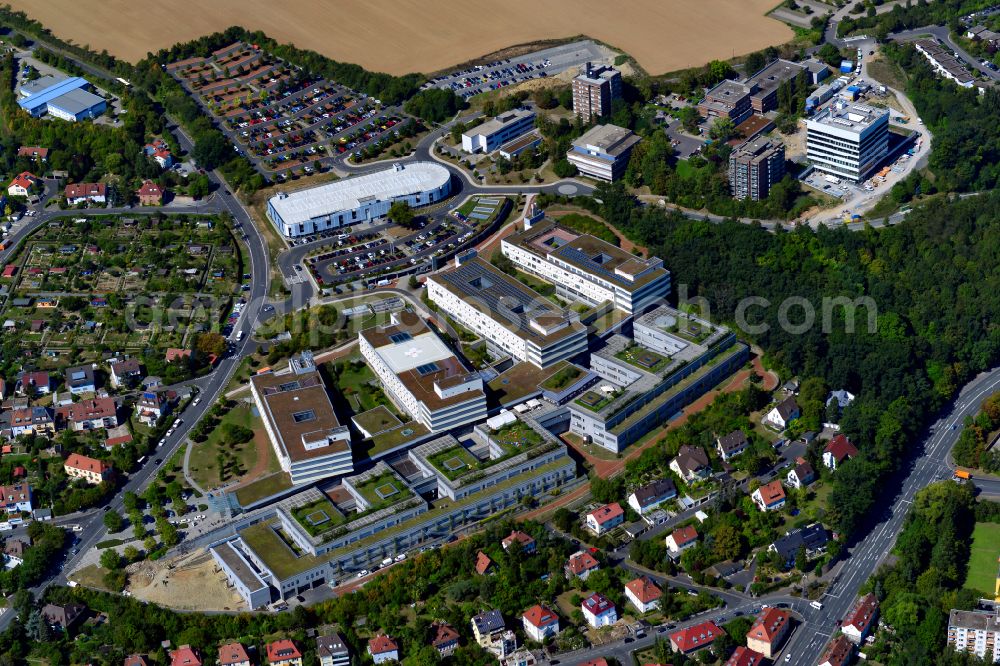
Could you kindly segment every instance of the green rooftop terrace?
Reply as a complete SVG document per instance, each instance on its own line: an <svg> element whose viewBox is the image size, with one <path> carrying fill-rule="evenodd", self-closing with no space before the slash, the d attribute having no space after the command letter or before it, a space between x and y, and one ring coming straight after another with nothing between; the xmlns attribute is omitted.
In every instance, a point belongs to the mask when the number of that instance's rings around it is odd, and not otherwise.
<svg viewBox="0 0 1000 666"><path fill-rule="evenodd" d="M387 472L374 477L355 487L357 491L365 500L369 507L364 513L371 513L413 497L412 491L392 472Z"/></svg>

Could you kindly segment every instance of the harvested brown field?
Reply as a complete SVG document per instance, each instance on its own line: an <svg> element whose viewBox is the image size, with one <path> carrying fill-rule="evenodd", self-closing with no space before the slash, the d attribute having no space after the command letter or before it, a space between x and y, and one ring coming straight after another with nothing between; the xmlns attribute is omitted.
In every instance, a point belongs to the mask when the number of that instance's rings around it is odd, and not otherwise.
<svg viewBox="0 0 1000 666"><path fill-rule="evenodd" d="M647 72L656 74L699 65L713 59L726 59L790 40L794 33L785 25L764 15L775 5L774 0L633 0L619 11L602 0L510 0L502 5L482 0L402 0L378 3L365 0L288 0L280 4L267 0L231 0L154 2L147 0L7 0L15 9L24 10L60 37L135 62L150 52L236 25L264 32L276 39L373 70L402 74L414 71L435 72L517 44L587 35L631 54Z"/></svg>

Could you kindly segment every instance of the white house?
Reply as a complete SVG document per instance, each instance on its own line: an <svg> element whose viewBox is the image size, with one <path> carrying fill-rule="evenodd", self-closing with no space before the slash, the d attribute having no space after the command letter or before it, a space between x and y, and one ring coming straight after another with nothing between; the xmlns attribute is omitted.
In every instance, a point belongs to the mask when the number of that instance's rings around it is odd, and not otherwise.
<svg viewBox="0 0 1000 666"><path fill-rule="evenodd" d="M375 664L379 664L394 661L399 661L398 645L392 639L383 634L379 634L369 640L368 647L368 651L372 658Z"/></svg>
<svg viewBox="0 0 1000 666"><path fill-rule="evenodd" d="M752 493L751 498L761 511L769 511L778 510L785 505L786 495L780 481L776 480L761 486Z"/></svg>
<svg viewBox="0 0 1000 666"><path fill-rule="evenodd" d="M779 430L784 430L790 422L800 417L800 410L793 396L789 396L769 411L765 417L764 421Z"/></svg>
<svg viewBox="0 0 1000 666"><path fill-rule="evenodd" d="M847 459L858 456L858 450L844 434L837 434L825 447L823 453L823 464L830 469L835 471L839 465Z"/></svg>
<svg viewBox="0 0 1000 666"><path fill-rule="evenodd" d="M584 617L587 622L591 627L596 628L613 625L618 619L616 607L611 601L599 593L595 592L583 601L581 606Z"/></svg>
<svg viewBox="0 0 1000 666"><path fill-rule="evenodd" d="M525 634L532 640L539 642L543 642L547 637L551 637L557 635L560 629L558 616L546 607L537 604L530 608L523 614L522 619Z"/></svg>
<svg viewBox="0 0 1000 666"><path fill-rule="evenodd" d="M624 522L624 511L620 505L616 502L602 506L586 515L586 521L587 527L593 532L598 535L603 534Z"/></svg>
<svg viewBox="0 0 1000 666"><path fill-rule="evenodd" d="M696 530L692 525L675 529L665 540L666 544L671 553L676 554L681 552L686 549L694 546L697 541L698 535Z"/></svg>
<svg viewBox="0 0 1000 666"><path fill-rule="evenodd" d="M637 488L628 498L628 504L641 516L656 509L664 502L677 497L676 487L671 479L661 479Z"/></svg>
<svg viewBox="0 0 1000 666"><path fill-rule="evenodd" d="M647 577L643 576L631 581L625 585L625 595L628 601L641 613L649 612L659 607L659 601L663 591Z"/></svg>

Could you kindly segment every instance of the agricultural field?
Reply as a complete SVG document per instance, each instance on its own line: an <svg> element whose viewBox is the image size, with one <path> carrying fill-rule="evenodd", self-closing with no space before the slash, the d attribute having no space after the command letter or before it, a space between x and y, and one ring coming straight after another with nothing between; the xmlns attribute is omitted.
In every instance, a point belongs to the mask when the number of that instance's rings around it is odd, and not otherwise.
<svg viewBox="0 0 1000 666"><path fill-rule="evenodd" d="M237 42L202 57L194 57L170 63L166 69L218 122L239 153L244 153L265 174L274 172L286 175L310 174L322 168L318 161L389 139L394 141L403 125L412 121L383 109L378 101L290 65L255 46Z"/></svg>
<svg viewBox="0 0 1000 666"><path fill-rule="evenodd" d="M655 74L701 65L713 59L726 59L788 41L794 36L789 27L764 15L775 6L774 0L635 0L626 12L608 11L607 4L596 0L562 0L540 3L529 0L511 0L501 13L485 2L458 3L430 0L420 3L375 3L347 0L338 3L297 1L279 4L258 0L216 0L210 3L182 0L171 3L107 3L94 0L10 0L11 5L45 24L56 35L135 62L148 53L237 25L266 32L275 39L318 52L339 61L357 63L370 70L399 74L414 72L432 73L514 45L586 35L627 52L648 72ZM490 16L490 29L482 30L482 16Z"/></svg>
<svg viewBox="0 0 1000 666"><path fill-rule="evenodd" d="M227 224L217 217L157 216L60 218L37 230L3 269L0 285L7 295L0 308L0 321L6 333L17 332L25 350L38 350L42 370L62 365L69 356L78 362L97 359L97 355L108 350L137 353L189 345L192 333L215 329L239 291L243 273L242 256Z"/></svg>

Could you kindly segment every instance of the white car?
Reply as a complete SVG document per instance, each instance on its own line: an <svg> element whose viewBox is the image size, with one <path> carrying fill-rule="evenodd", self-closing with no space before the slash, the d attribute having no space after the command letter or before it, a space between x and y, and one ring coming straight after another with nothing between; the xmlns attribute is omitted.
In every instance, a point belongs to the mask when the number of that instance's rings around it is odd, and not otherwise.
<svg viewBox="0 0 1000 666"><path fill-rule="evenodd" d="M394 558L396 562L401 562L405 560L406 560L407 555L404 553L398 555Z"/></svg>
<svg viewBox="0 0 1000 666"><path fill-rule="evenodd" d="M359 577L363 577L369 575L370 573L367 569L363 569L358 572L357 576Z"/></svg>

